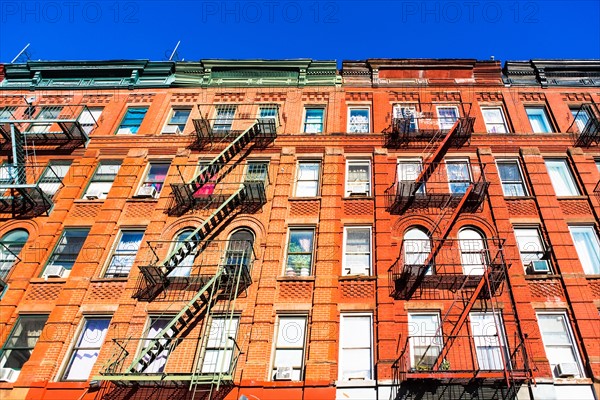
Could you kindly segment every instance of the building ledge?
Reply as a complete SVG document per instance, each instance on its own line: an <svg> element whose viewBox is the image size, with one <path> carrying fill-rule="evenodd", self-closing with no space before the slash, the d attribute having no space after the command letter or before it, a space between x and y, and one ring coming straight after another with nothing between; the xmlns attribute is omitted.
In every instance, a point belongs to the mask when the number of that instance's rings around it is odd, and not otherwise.
<svg viewBox="0 0 600 400"><path fill-rule="evenodd" d="M377 280L377 276L367 275L347 275L338 277L339 282L340 281L373 281Z"/></svg>
<svg viewBox="0 0 600 400"><path fill-rule="evenodd" d="M357 379L355 380L343 380L345 381L339 380L335 381L335 386L339 388L350 388L355 387L359 388L370 387L376 387L378 383L374 380L368 379Z"/></svg>
<svg viewBox="0 0 600 400"><path fill-rule="evenodd" d="M315 281L315 276L278 276L280 277L276 277L277 281Z"/></svg>

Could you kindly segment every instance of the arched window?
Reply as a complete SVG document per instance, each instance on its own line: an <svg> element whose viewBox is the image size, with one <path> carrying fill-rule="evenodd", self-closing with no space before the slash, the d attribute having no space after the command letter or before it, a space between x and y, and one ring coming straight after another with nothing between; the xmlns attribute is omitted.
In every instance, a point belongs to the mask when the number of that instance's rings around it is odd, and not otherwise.
<svg viewBox="0 0 600 400"><path fill-rule="evenodd" d="M483 236L479 231L472 228L466 228L459 231L458 235L460 252L461 252L461 261L464 275L482 275L487 264L486 244Z"/></svg>
<svg viewBox="0 0 600 400"><path fill-rule="evenodd" d="M405 231L403 244L404 258L404 266L411 268L416 268L423 267L431 251L431 240L426 231L421 228L413 227ZM431 274L432 272L429 268L426 274Z"/></svg>
<svg viewBox="0 0 600 400"><path fill-rule="evenodd" d="M197 254L197 249L194 249L191 254L190 254L181 261L178 266L171 271L168 275L168 277L189 277L191 273L194 263L195 258ZM173 245L173 249L181 243L190 238L195 229L191 228L185 228L178 233L175 238L175 242Z"/></svg>
<svg viewBox="0 0 600 400"><path fill-rule="evenodd" d="M253 232L247 229L242 228L242 229L237 230L230 236L225 257L224 267L226 268L226 273L235 272L238 268L243 267L244 269L243 273L249 273L248 269L251 261L252 261L254 237Z"/></svg>
<svg viewBox="0 0 600 400"><path fill-rule="evenodd" d="M29 235L27 230L23 229L15 229L5 234L0 240L0 279L4 280L10 271L23 247L27 241Z"/></svg>

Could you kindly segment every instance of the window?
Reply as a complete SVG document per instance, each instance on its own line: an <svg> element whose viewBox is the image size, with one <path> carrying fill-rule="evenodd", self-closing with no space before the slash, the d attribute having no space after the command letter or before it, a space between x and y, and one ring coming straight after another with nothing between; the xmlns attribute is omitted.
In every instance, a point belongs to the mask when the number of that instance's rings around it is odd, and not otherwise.
<svg viewBox="0 0 600 400"><path fill-rule="evenodd" d="M120 161L104 161L99 164L84 194L84 198L89 199L106 199L111 188L120 168Z"/></svg>
<svg viewBox="0 0 600 400"><path fill-rule="evenodd" d="M107 333L110 320L108 317L85 317L83 327L75 344L70 352L69 361L61 379L64 380L79 380L84 381L88 379L99 353Z"/></svg>
<svg viewBox="0 0 600 400"><path fill-rule="evenodd" d="M370 133L370 109L367 107L349 107L348 112L348 133Z"/></svg>
<svg viewBox="0 0 600 400"><path fill-rule="evenodd" d="M547 133L552 132L552 130L546 111L545 107L525 107L526 112L530 123L534 133Z"/></svg>
<svg viewBox="0 0 600 400"><path fill-rule="evenodd" d="M152 346L156 343L151 340L159 337L158 335L168 324L172 318L163 316L161 317L154 316L150 318L149 325L144 343L143 348L147 348L148 346ZM163 372L169 353L171 349L169 344L167 347L154 357L149 353L144 356L143 359L146 363L153 358L152 362L142 371L145 373L159 373ZM162 344L166 344L169 342L165 340L158 340L158 343ZM173 334L172 330L169 331ZM170 342L174 344L176 342Z"/></svg>
<svg viewBox="0 0 600 400"><path fill-rule="evenodd" d="M167 275L169 278L182 277L189 277L193 268L194 263L196 257L198 253L198 246L193 246L192 252L178 263L177 267L176 267ZM186 228L178 233L173 244L173 249L178 246L186 240L191 238L195 230L192 228Z"/></svg>
<svg viewBox="0 0 600 400"><path fill-rule="evenodd" d="M403 244L404 266L408 268L414 267L417 270L425 265L431 251L431 240L428 234L423 230L419 228L410 228L404 233ZM431 275L433 273L428 265L427 275Z"/></svg>
<svg viewBox="0 0 600 400"><path fill-rule="evenodd" d="M505 196L527 196L527 191L520 168L518 160L504 160L497 162L498 169L503 191Z"/></svg>
<svg viewBox="0 0 600 400"><path fill-rule="evenodd" d="M401 118L410 120L409 131L412 132L416 132L418 129L418 124L416 106L411 104L395 104L393 107L393 118Z"/></svg>
<svg viewBox="0 0 600 400"><path fill-rule="evenodd" d="M261 105L259 109L259 118L262 119L273 119L277 125L278 121L278 105L276 104L271 104L269 105Z"/></svg>
<svg viewBox="0 0 600 400"><path fill-rule="evenodd" d="M486 127L487 133L507 133L508 131L502 107L482 107L482 111L483 117Z"/></svg>
<svg viewBox="0 0 600 400"><path fill-rule="evenodd" d="M169 169L170 163L151 162L146 174L146 176L138 192L138 197L143 191L145 195L145 188L154 188L157 192L151 197L157 197L161 191Z"/></svg>
<svg viewBox="0 0 600 400"><path fill-rule="evenodd" d="M417 369L430 369L435 363L441 351L443 341L440 326L440 319L438 313L408 313L409 342L411 358L411 367Z"/></svg>
<svg viewBox="0 0 600 400"><path fill-rule="evenodd" d="M464 194L471 183L471 178L469 162L466 160L454 160L450 161L447 161L446 164L450 193L455 194Z"/></svg>
<svg viewBox="0 0 600 400"><path fill-rule="evenodd" d="M108 268L105 274L105 277L127 277L136 257L144 232L136 230L125 230L127 231L122 231L117 245L112 254Z"/></svg>
<svg viewBox="0 0 600 400"><path fill-rule="evenodd" d="M439 120L439 126L441 130L447 130L451 129L459 117L459 112L457 106L437 106L437 112Z"/></svg>
<svg viewBox="0 0 600 400"><path fill-rule="evenodd" d="M78 120L81 126L86 134L90 134L91 132L97 125L103 110L103 107L90 107L85 109L79 116Z"/></svg>
<svg viewBox="0 0 600 400"><path fill-rule="evenodd" d="M0 281L5 280L16 261L18 256L28 239L28 231L24 229L15 229L5 234L0 240Z"/></svg>
<svg viewBox="0 0 600 400"><path fill-rule="evenodd" d="M236 110L236 105L228 105L226 106L218 106L216 110L216 116L215 121L213 125L213 131L227 132L231 130L232 128Z"/></svg>
<svg viewBox="0 0 600 400"><path fill-rule="evenodd" d="M312 274L313 257L314 235L314 229L306 228L296 228L290 229L289 236L289 240L287 254L287 259L286 276L308 276Z"/></svg>
<svg viewBox="0 0 600 400"><path fill-rule="evenodd" d="M48 317L47 315L21 315L16 322L7 340L1 350L0 355L0 370L11 369L8 381L14 382L17 378L24 364L28 361L37 342L41 334Z"/></svg>
<svg viewBox="0 0 600 400"><path fill-rule="evenodd" d="M579 357L577 348L574 342L572 333L567 321L566 314L561 312L553 313L543 313L539 312L537 315L539 325L547 357L554 377L561 377L561 373L565 370L571 370L574 377L583 377L583 371Z"/></svg>
<svg viewBox="0 0 600 400"><path fill-rule="evenodd" d="M595 159L595 163L598 170L600 173L600 159Z"/></svg>
<svg viewBox="0 0 600 400"><path fill-rule="evenodd" d="M407 185L407 192L401 192L404 193L408 193L409 188L411 191L414 187L414 184L422 171L422 164L421 160L410 160L402 159L398 161L397 172L398 178L398 182L402 183ZM421 194L425 194L425 183L422 183L416 193Z"/></svg>
<svg viewBox="0 0 600 400"><path fill-rule="evenodd" d="M251 161L253 162L248 162L245 179L245 182L259 182L268 183L268 162L262 162L264 161L257 162Z"/></svg>
<svg viewBox="0 0 600 400"><path fill-rule="evenodd" d="M44 271L43 276L62 277L68 276L77 258L80 253L89 231L89 229L70 229L66 228L63 232L49 259Z"/></svg>
<svg viewBox="0 0 600 400"><path fill-rule="evenodd" d="M36 121L51 120L56 120L61 112L63 107L43 107L35 118ZM35 133L46 133L50 132L52 127L53 123L36 123L29 126L28 132Z"/></svg>
<svg viewBox="0 0 600 400"><path fill-rule="evenodd" d="M306 161L302 161L298 163L297 183L296 181L295 196L297 197L314 197L318 195L319 193L320 162Z"/></svg>
<svg viewBox="0 0 600 400"><path fill-rule="evenodd" d="M14 119L14 113L16 110L16 108L14 107L2 107L4 108L0 108L0 120L10 120Z"/></svg>
<svg viewBox="0 0 600 400"><path fill-rule="evenodd" d="M586 274L600 274L600 242L598 238L598 235L593 226L569 226L569 229L574 242L579 259Z"/></svg>
<svg viewBox="0 0 600 400"><path fill-rule="evenodd" d="M243 273L242 277L248 276L250 272L250 264L253 258L253 252L254 234L250 231L246 229L239 229L230 236L225 254L223 267L226 269L226 273L236 275L241 267Z"/></svg>
<svg viewBox="0 0 600 400"><path fill-rule="evenodd" d="M339 366L339 379L344 381L373 379L372 345L373 341L372 332L372 318L371 314L366 315L362 314L342 314L340 318L340 343Z"/></svg>
<svg viewBox="0 0 600 400"><path fill-rule="evenodd" d="M509 354L507 350L506 338L500 313L492 312L471 312L469 316L476 353L479 370L499 370L504 369L505 364L510 361Z"/></svg>
<svg viewBox="0 0 600 400"><path fill-rule="evenodd" d="M514 231L522 263L524 268L529 268L529 272L534 272L531 264L535 261L544 260L546 257L546 250L539 229L534 227L515 227Z"/></svg>
<svg viewBox="0 0 600 400"><path fill-rule="evenodd" d="M370 196L370 191L371 167L370 160L348 160L346 164L346 183L345 196Z"/></svg>
<svg viewBox="0 0 600 400"><path fill-rule="evenodd" d="M590 119L590 117L587 111L583 108L582 108L576 107L578 108L572 108L570 109L571 113L573 116L578 129L580 133L584 132L587 125Z"/></svg>
<svg viewBox="0 0 600 400"><path fill-rule="evenodd" d="M239 326L239 317L235 316L231 318L212 316L204 356L200 370L202 374L215 374L219 373L228 374L232 374L235 360L236 342L237 334Z"/></svg>
<svg viewBox="0 0 600 400"><path fill-rule="evenodd" d="M272 371L272 378L275 380L284 380L301 381L303 378L304 356L306 335L306 316L281 316L278 318L277 333L275 344L275 350Z"/></svg>
<svg viewBox="0 0 600 400"><path fill-rule="evenodd" d="M147 112L148 107L129 107L116 133L119 134L136 134Z"/></svg>
<svg viewBox="0 0 600 400"><path fill-rule="evenodd" d="M18 167L17 167L12 164L4 161L0 167L0 184L5 185L11 185L18 182L20 176ZM5 188L0 190L0 194L7 189Z"/></svg>
<svg viewBox="0 0 600 400"><path fill-rule="evenodd" d="M183 133L188 119L191 111L190 109L176 109L178 108L172 110L169 118L167 122L162 131L163 134L176 134Z"/></svg>
<svg viewBox="0 0 600 400"><path fill-rule="evenodd" d="M317 133L322 133L324 130L324 116L325 108L305 108L304 133L308 133L312 134Z"/></svg>
<svg viewBox="0 0 600 400"><path fill-rule="evenodd" d="M38 185L43 192L50 197L54 196L60 188L62 184L62 181L67 174L71 164L71 161L54 161L49 164L44 171L41 176L38 182Z"/></svg>
<svg viewBox="0 0 600 400"><path fill-rule="evenodd" d="M545 162L552 185L557 196L575 196L579 195L579 191L577 187L570 169L566 160L560 159L555 159L551 160L545 160Z"/></svg>
<svg viewBox="0 0 600 400"><path fill-rule="evenodd" d="M487 253L486 244L483 235L474 229L470 228L459 230L458 237L460 246L461 260L464 275L482 275L487 264Z"/></svg>
<svg viewBox="0 0 600 400"><path fill-rule="evenodd" d="M344 244L343 275L370 275L371 269L371 227L344 227Z"/></svg>

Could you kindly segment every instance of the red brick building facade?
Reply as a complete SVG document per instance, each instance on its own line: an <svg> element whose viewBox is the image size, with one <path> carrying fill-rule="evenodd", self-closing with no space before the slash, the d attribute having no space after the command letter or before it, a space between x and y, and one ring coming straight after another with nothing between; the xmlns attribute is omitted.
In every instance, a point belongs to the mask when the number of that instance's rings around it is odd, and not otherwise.
<svg viewBox="0 0 600 400"><path fill-rule="evenodd" d="M522 399L597 399L600 370L600 248L598 224L600 165L600 63L582 60L509 62L466 60L371 59L344 62L338 72L335 62L305 60L168 62L34 62L5 65L0 88L0 191L1 316L0 395L4 399L180 398L291 399L517 398Z"/></svg>

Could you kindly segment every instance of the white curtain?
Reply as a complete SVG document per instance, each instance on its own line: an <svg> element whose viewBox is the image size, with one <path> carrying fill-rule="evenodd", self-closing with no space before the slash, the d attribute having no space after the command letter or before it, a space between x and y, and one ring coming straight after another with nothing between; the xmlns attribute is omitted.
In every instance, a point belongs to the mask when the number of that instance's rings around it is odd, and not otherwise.
<svg viewBox="0 0 600 400"><path fill-rule="evenodd" d="M557 196L577 196L579 193L574 182L567 163L563 160L547 160L545 161L551 181L551 182Z"/></svg>
<svg viewBox="0 0 600 400"><path fill-rule="evenodd" d="M597 235L592 226L590 227L580 226L582 227L569 227L576 249L580 261L586 274L600 274L600 243Z"/></svg>
<svg viewBox="0 0 600 400"><path fill-rule="evenodd" d="M65 374L64 380L87 380L99 354L99 351L104 341L110 320L108 319L90 319L86 321L85 326L80 335L78 341L71 358L71 362Z"/></svg>

